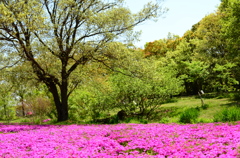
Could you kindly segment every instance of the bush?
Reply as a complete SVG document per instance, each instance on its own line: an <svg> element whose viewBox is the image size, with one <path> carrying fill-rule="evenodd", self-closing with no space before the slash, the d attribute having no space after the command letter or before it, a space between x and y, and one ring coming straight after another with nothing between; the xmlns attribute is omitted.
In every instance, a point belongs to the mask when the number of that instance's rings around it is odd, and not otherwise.
<svg viewBox="0 0 240 158"><path fill-rule="evenodd" d="M91 81L82 87L73 92L72 96L69 99L69 119L76 121L89 120L93 120L93 122L98 119L109 118L109 111L112 111L114 108L114 104L115 102L111 95L111 91L107 89L109 84L105 83L99 83L96 81Z"/></svg>
<svg viewBox="0 0 240 158"><path fill-rule="evenodd" d="M205 110L209 108L209 104L204 104L201 106L203 110Z"/></svg>
<svg viewBox="0 0 240 158"><path fill-rule="evenodd" d="M236 107L229 107L231 108L226 108L221 111L221 112L216 114L214 117L214 122L224 122L239 121L240 119L240 108Z"/></svg>
<svg viewBox="0 0 240 158"><path fill-rule="evenodd" d="M143 124L148 124L148 120L144 119L139 119L134 117L130 117L125 120L123 121L126 123L130 123Z"/></svg>
<svg viewBox="0 0 240 158"><path fill-rule="evenodd" d="M234 101L235 101L239 102L240 100L240 92L234 92L236 93L231 93L233 94L229 97Z"/></svg>
<svg viewBox="0 0 240 158"><path fill-rule="evenodd" d="M42 122L42 118L37 118L34 120L34 124L40 125L44 122Z"/></svg>
<svg viewBox="0 0 240 158"><path fill-rule="evenodd" d="M163 118L158 122L161 123L165 123L163 124L168 123L169 123L169 118L165 117Z"/></svg>
<svg viewBox="0 0 240 158"><path fill-rule="evenodd" d="M120 73L115 73L110 76L110 80L112 84L112 88L113 92L111 93L112 97L116 102L114 103L118 109L124 109L128 115L137 115L142 118L149 118L160 105L164 103L177 101L173 99L171 101L171 96L178 94L183 90L182 81L175 76L175 72L170 72L172 71L165 72L166 70L158 68L162 66L157 67L157 64L152 64L146 61L147 65L140 66L147 70L132 70L134 73L134 75L130 77L131 76L124 75ZM130 73L129 72L121 70L126 74ZM148 66L150 65L155 65L152 67Z"/></svg>
<svg viewBox="0 0 240 158"><path fill-rule="evenodd" d="M201 118L197 120L197 123L211 123L213 121L210 119L205 118Z"/></svg>
<svg viewBox="0 0 240 158"><path fill-rule="evenodd" d="M109 124L115 124L119 123L119 120L117 115L115 115L111 117L110 120Z"/></svg>
<svg viewBox="0 0 240 158"><path fill-rule="evenodd" d="M199 115L199 110L195 108L190 108L184 111L184 112L180 114L180 118L179 122L184 123L192 123L196 122L197 119Z"/></svg>

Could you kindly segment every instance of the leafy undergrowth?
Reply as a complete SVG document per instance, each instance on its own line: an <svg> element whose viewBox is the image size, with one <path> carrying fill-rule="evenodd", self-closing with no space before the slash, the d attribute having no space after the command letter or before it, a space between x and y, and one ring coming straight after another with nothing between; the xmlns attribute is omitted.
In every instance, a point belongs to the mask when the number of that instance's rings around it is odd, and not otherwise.
<svg viewBox="0 0 240 158"><path fill-rule="evenodd" d="M190 123L188 122L196 123L210 123L215 121L216 119L215 115L219 114L225 109L230 107L234 107L238 104L229 98L220 98L222 99L214 98L204 98L204 100L206 107L202 107L200 99L196 96L188 97L179 97L173 98L173 101L168 101L167 103L163 104L157 109L147 118L138 118L130 117L122 121L116 121L116 114L120 109L112 111L111 112L110 116L103 115L97 119L101 121L92 121L92 119L86 116L86 119L73 120L69 119L68 121L61 122L57 122L55 117L51 120L46 122L42 119L33 117L29 118L25 117L23 118L19 118L15 120L4 121L0 121L1 122L7 124L17 123L26 124L53 124L57 125L76 124L105 124L128 123ZM192 119L192 121L187 121L187 122L181 121L181 116L189 109L194 109L194 108L198 109L199 115ZM218 120L219 123L225 120ZM47 117L42 117L47 120ZM237 121L235 120L229 120L232 121Z"/></svg>
<svg viewBox="0 0 240 158"><path fill-rule="evenodd" d="M240 156L239 150L240 144L240 122L236 122L235 124L219 123L193 124L182 125L176 124L160 124L156 123L148 124L128 124L106 125L21 125L0 125L0 147L0 157L10 158L11 157L65 157L105 157L130 157L195 157L236 157Z"/></svg>

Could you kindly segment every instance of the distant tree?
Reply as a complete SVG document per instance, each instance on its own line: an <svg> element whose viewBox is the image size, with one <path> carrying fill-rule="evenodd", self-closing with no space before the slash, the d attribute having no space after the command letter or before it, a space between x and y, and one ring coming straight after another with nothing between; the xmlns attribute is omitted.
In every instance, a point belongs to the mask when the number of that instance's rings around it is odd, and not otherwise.
<svg viewBox="0 0 240 158"><path fill-rule="evenodd" d="M219 7L219 10L222 16L221 21L222 30L222 34L226 41L227 47L226 47L229 53L227 57L237 65L234 67L233 68L234 75L238 82L240 83L240 74L238 70L239 70L240 62L239 64L240 58L239 54L240 52L240 30L238 29L240 24L240 1L238 0L221 0L221 3ZM240 88L239 83L237 87L238 88Z"/></svg>
<svg viewBox="0 0 240 158"><path fill-rule="evenodd" d="M74 74L75 71L92 62L100 62L104 64L107 59L115 52L107 52L108 46L113 41L125 39L125 43L129 44L135 36L132 31L133 27L147 20L158 17L165 11L161 9L159 4L148 3L139 13L132 14L130 10L124 6L123 0L114 0L110 1L98 0L4 0L0 2L0 38L7 47L11 47L10 51L5 53L16 53L26 61L29 62L38 80L43 82L47 86L53 97L58 116L58 121L64 121L68 119L68 99L70 95L79 83L78 79ZM130 38L125 38L129 35Z"/></svg>
<svg viewBox="0 0 240 158"><path fill-rule="evenodd" d="M193 26L192 31L192 42L195 46L195 51L199 52L202 55L207 59L209 59L209 61L213 60L217 60L224 63L228 54L228 52L226 46L226 41L224 37L222 35L222 29L221 20L222 16L220 12L216 12L208 15L201 19L198 23ZM196 41L193 40L196 39Z"/></svg>
<svg viewBox="0 0 240 158"><path fill-rule="evenodd" d="M186 39L182 38L184 39L179 43L174 51L170 51L166 53L166 57L164 59L160 59L165 63L165 65L172 69L177 70L177 77L181 78L184 82L185 90L186 94L190 95L197 94L199 90L203 89L203 84L208 74L208 64L205 63L197 58L198 54L193 51L194 49L194 45Z"/></svg>
<svg viewBox="0 0 240 158"><path fill-rule="evenodd" d="M238 84L237 77L236 79L237 73L233 70L237 68L237 64L235 60L233 60L231 53L228 48L227 39L225 35L223 35L223 25L222 20L224 16L220 11L215 12L206 16L196 25L194 33L195 38L191 40L191 44L195 45L194 49L197 59L204 62L208 66L207 70L209 74L205 78L205 88L209 90L211 89L219 91L226 90L232 90L234 85Z"/></svg>
<svg viewBox="0 0 240 158"><path fill-rule="evenodd" d="M221 0L221 5L220 3L219 9L222 15L221 23L222 27L223 34L227 41L228 47L228 49L232 52L232 56L234 57L239 56L240 46L239 48L240 42L240 37L239 39L240 34L240 30L238 28L240 24L240 1L238 0Z"/></svg>
<svg viewBox="0 0 240 158"><path fill-rule="evenodd" d="M146 43L144 51L145 53L145 57L154 56L159 56L157 57L165 56L168 51L174 51L181 40L181 39L183 39L176 35L173 35L169 33L167 38L162 39L151 42Z"/></svg>
<svg viewBox="0 0 240 158"><path fill-rule="evenodd" d="M169 50L167 51L165 61L168 65L172 65L173 69L178 69L178 75L182 77L184 81L185 85L186 94L197 94L202 89L209 92L216 91L229 90L235 88L232 86L238 84L236 77L237 71L233 71L236 69L236 61L232 60L229 54L230 54L227 48L227 43L225 38L222 34L222 28L221 21L222 15L219 11L206 16L202 19L196 24L192 26L192 29L187 31L178 43L176 47L173 51Z"/></svg>
<svg viewBox="0 0 240 158"><path fill-rule="evenodd" d="M36 84L37 86L36 80L33 79L37 76L34 76L34 75L29 67L30 65L26 63L22 63L20 62L16 67L16 65L9 68L4 69L5 73L4 80L5 81L12 87L11 92L12 97L16 102L17 100L18 109L21 109L21 116L26 116L26 115L29 110L28 106L26 106L26 101L27 97L33 95L33 92L36 88Z"/></svg>
<svg viewBox="0 0 240 158"><path fill-rule="evenodd" d="M14 113L16 112L11 108L10 107L12 106L14 105L10 105L11 101L13 101L12 97L11 96L12 91L11 91L13 87L10 83L3 79L3 76L2 76L0 81L0 119L9 120L11 118L10 113ZM2 75L5 74L6 73L2 72ZM11 111L9 110L13 110L14 111Z"/></svg>

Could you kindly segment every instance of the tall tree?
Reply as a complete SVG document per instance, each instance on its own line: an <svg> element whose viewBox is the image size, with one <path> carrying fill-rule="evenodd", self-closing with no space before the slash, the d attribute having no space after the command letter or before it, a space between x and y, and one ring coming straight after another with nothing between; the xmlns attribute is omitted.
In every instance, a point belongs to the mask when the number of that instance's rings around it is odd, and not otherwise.
<svg viewBox="0 0 240 158"><path fill-rule="evenodd" d="M148 3L139 13L133 14L131 12L124 4L123 0L113 0L109 1L103 0L1 0L0 7L0 39L4 42L6 46L13 48L11 51L16 53L30 63L33 70L39 80L46 84L54 99L58 115L58 121L64 121L68 119L68 99L73 90L79 83L72 80L74 70L95 61L104 63L109 58L109 51L106 55L108 44L116 40L121 40L126 35L134 35L132 31L133 27L149 19L155 18L161 15L164 11L158 3Z"/></svg>
<svg viewBox="0 0 240 158"><path fill-rule="evenodd" d="M229 49L232 53L232 56L238 56L240 48L239 46L240 44L240 31L238 27L239 27L240 23L240 1L238 0L221 0L221 4L219 7L219 9L222 15L222 28L223 34L227 40Z"/></svg>
<svg viewBox="0 0 240 158"><path fill-rule="evenodd" d="M221 0L221 3L219 7L219 11L221 12L222 16L221 20L222 30L222 34L225 39L226 39L227 47L229 54L230 59L237 65L233 70L236 78L240 84L240 74L238 70L239 70L240 65L239 61L240 57L239 52L240 54L240 32L239 28L240 22L240 1L238 0ZM239 89L239 85L238 83L238 87Z"/></svg>
<svg viewBox="0 0 240 158"><path fill-rule="evenodd" d="M228 90L232 89L234 85L238 84L236 77L237 74L234 69L236 69L236 61L234 61L230 52L228 48L227 43L226 36L223 35L223 27L222 20L225 16L219 11L215 12L206 16L196 25L195 24L193 35L194 33L195 38L191 40L191 43L195 45L194 49L195 55L196 53L197 60L204 61L205 65L209 65L207 69L209 73L205 78L206 83L207 85L206 89L211 90L209 89L222 90Z"/></svg>

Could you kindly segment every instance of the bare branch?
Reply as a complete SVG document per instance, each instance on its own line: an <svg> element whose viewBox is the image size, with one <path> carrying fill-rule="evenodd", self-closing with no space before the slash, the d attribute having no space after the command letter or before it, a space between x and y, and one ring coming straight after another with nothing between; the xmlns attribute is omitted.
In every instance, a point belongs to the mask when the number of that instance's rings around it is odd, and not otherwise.
<svg viewBox="0 0 240 158"><path fill-rule="evenodd" d="M7 68L10 68L18 64L21 60L20 58L19 60L18 60L11 65L3 66L5 67L0 68L0 71Z"/></svg>
<svg viewBox="0 0 240 158"><path fill-rule="evenodd" d="M42 45L43 43L43 46L47 48L53 55L58 56L50 47L49 48L45 42L43 42L43 41L35 31L34 34L40 42Z"/></svg>
<svg viewBox="0 0 240 158"><path fill-rule="evenodd" d="M67 73L68 77L78 66L78 65L82 64L80 65L85 65L87 62L88 60L89 62L90 58L89 56L82 56L81 58L74 63L68 71Z"/></svg>
<svg viewBox="0 0 240 158"><path fill-rule="evenodd" d="M107 64L106 64L104 60L96 59L98 58L93 58L94 60L100 63L101 63L106 67L112 71L115 72L122 74L126 76L133 77L135 77L133 74L131 75L125 73L121 71L115 69Z"/></svg>
<svg viewBox="0 0 240 158"><path fill-rule="evenodd" d="M71 89L69 91L67 95L68 98L77 87L79 84L79 82L78 82L76 83L75 83L74 87Z"/></svg>

